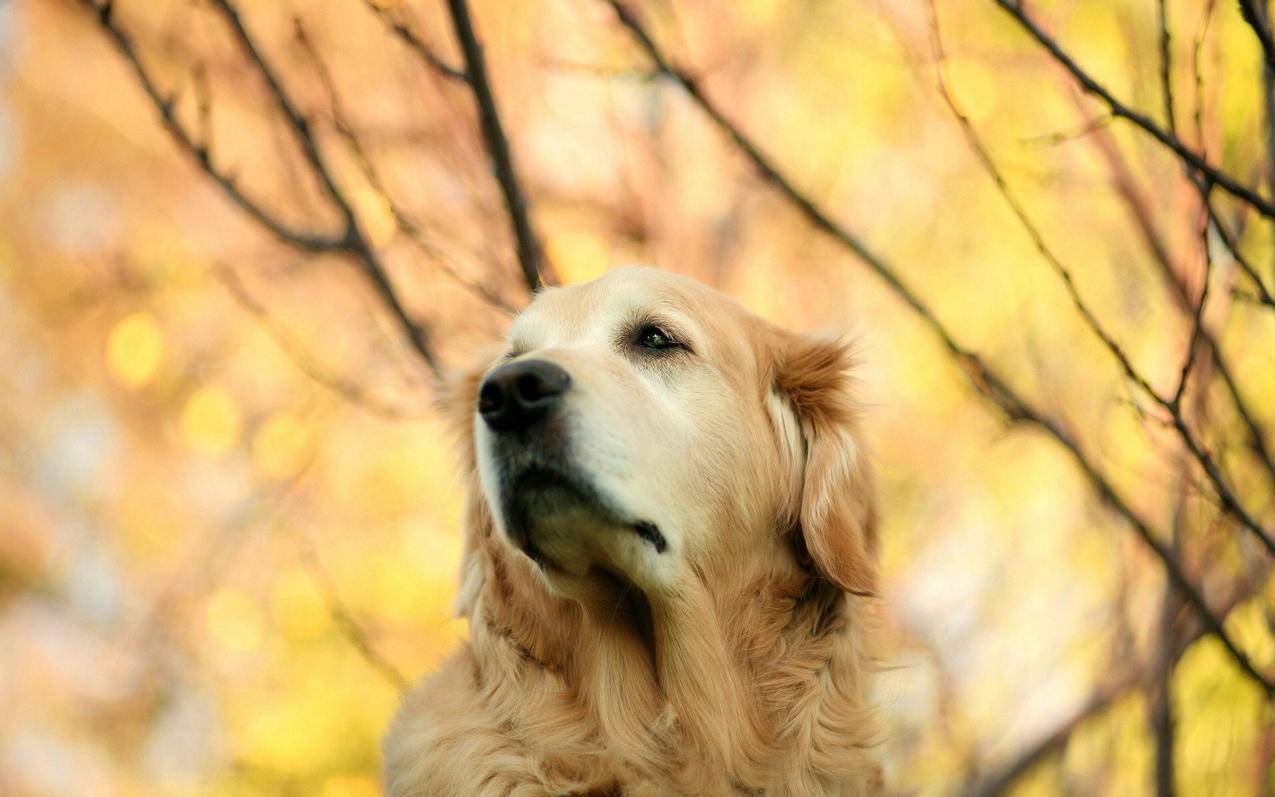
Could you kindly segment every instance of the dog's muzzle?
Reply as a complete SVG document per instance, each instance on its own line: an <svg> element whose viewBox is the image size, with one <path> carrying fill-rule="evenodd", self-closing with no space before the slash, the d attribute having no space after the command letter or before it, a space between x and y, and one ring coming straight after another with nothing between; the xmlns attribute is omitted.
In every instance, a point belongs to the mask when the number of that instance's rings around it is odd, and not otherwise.
<svg viewBox="0 0 1275 797"><path fill-rule="evenodd" d="M477 410L492 435L492 452L499 462L501 507L506 532L514 545L539 563L544 561L533 537L535 526L545 518L562 517L582 510L602 524L629 529L660 553L667 549L667 541L656 524L642 519L631 519L572 464L563 409L573 381L565 369L544 359L526 359L502 365L491 372L480 385Z"/></svg>

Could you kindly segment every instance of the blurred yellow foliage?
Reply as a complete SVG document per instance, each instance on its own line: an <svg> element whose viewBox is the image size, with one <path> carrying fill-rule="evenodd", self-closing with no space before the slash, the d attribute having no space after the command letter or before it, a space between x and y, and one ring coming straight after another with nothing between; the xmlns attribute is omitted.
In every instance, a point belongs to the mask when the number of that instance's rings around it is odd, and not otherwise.
<svg viewBox="0 0 1275 797"><path fill-rule="evenodd" d="M319 797L378 797L381 793L379 786L376 781L368 777L346 776L336 776L325 780Z"/></svg>
<svg viewBox="0 0 1275 797"><path fill-rule="evenodd" d="M272 619L276 627L290 640L303 641L320 637L330 628L331 620L328 607L312 576L300 568L291 568L279 574L271 588L269 605Z"/></svg>
<svg viewBox="0 0 1275 797"><path fill-rule="evenodd" d="M588 231L574 230L561 232L549 238L545 245L547 257L559 275L564 284L577 284L592 280L604 273L611 264L608 244L600 236Z"/></svg>
<svg viewBox="0 0 1275 797"><path fill-rule="evenodd" d="M255 650L261 645L265 632L265 624L259 604L253 597L240 588L227 586L217 589L206 601L204 612L206 629L214 644L233 654L247 653Z"/></svg>
<svg viewBox="0 0 1275 797"><path fill-rule="evenodd" d="M312 434L308 425L292 412L279 412L272 415L262 424L253 437L251 448L252 462L258 473L267 478L282 479L296 475L306 464L312 452Z"/></svg>
<svg viewBox="0 0 1275 797"><path fill-rule="evenodd" d="M369 240L374 247L383 247L391 242L398 229L398 223L389 202L383 194L368 187L362 187L353 192L352 199Z"/></svg>
<svg viewBox="0 0 1275 797"><path fill-rule="evenodd" d="M206 386L195 391L186 401L180 416L180 430L183 441L194 451L211 456L220 456L229 452L238 441L242 424L239 406L227 390L218 386Z"/></svg>
<svg viewBox="0 0 1275 797"><path fill-rule="evenodd" d="M138 311L123 318L113 326L107 339L106 355L108 367L112 376L121 384L130 388L137 388L148 384L155 376L164 358L164 337L159 323L150 312Z"/></svg>

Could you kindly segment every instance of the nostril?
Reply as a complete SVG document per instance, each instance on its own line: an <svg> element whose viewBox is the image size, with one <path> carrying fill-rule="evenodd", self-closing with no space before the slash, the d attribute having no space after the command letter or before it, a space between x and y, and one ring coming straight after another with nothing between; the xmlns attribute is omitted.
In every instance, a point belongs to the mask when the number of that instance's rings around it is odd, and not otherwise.
<svg viewBox="0 0 1275 797"><path fill-rule="evenodd" d="M480 413L485 415L499 411L504 403L504 399L503 392L499 386L492 381L489 381L480 388L478 407Z"/></svg>
<svg viewBox="0 0 1275 797"><path fill-rule="evenodd" d="M515 397L521 404L532 404L546 394L545 385L540 376L534 373L528 373L518 377L514 384L514 391Z"/></svg>

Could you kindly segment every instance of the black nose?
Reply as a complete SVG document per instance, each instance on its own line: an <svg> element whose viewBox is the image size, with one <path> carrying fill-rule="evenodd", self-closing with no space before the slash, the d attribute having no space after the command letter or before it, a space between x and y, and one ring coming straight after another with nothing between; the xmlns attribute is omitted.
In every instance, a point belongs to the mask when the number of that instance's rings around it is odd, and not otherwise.
<svg viewBox="0 0 1275 797"><path fill-rule="evenodd" d="M570 385L570 377L564 369L547 361L533 359L503 365L492 372L484 381L479 392L478 410L489 427L498 432L523 430L530 427L546 415L551 408L557 404Z"/></svg>

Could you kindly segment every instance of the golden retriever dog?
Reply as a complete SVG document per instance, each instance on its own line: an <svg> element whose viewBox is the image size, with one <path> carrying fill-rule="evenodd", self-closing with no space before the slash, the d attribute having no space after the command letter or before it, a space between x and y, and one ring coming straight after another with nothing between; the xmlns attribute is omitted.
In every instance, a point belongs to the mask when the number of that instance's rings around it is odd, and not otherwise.
<svg viewBox="0 0 1275 797"><path fill-rule="evenodd" d="M876 533L870 473L859 436L851 357L844 342L785 333L712 288L658 270L629 268L580 286L547 289L514 321L505 350L459 380L446 404L462 438L467 486L460 610L469 619L469 640L407 696L384 741L386 788L391 797L741 795L866 795L881 789L875 723L865 696L870 667L865 604L875 590Z"/></svg>

